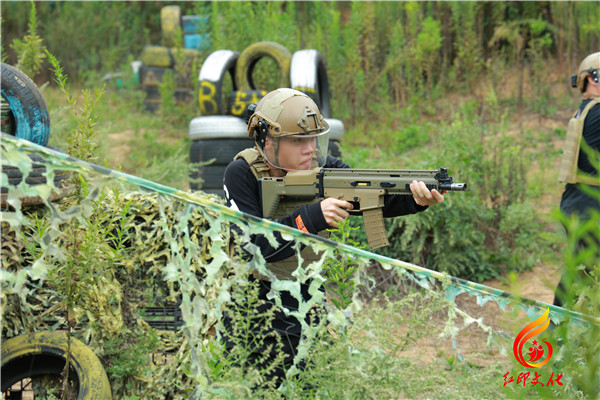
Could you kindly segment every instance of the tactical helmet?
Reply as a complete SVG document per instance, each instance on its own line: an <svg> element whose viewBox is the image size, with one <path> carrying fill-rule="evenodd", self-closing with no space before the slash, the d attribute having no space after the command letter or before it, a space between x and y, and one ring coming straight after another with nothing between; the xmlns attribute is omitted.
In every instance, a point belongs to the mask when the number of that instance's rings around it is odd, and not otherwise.
<svg viewBox="0 0 600 400"><path fill-rule="evenodd" d="M582 91L584 91L586 79L588 76L592 76L597 83L599 78L600 72L600 52L596 52L589 55L581 62L577 71L576 77L572 77L577 79L574 86L578 88Z"/></svg>
<svg viewBox="0 0 600 400"><path fill-rule="evenodd" d="M286 88L280 88L270 92L261 99L248 121L248 136L254 139L262 155L269 163L278 168L285 168L280 165L277 151L273 155L266 154L264 147L268 136L272 142L276 151L279 147L279 142L285 138L305 140L314 139L316 146L313 158L317 167L324 165L327 154L329 127L319 110L315 102L305 94L297 90Z"/></svg>

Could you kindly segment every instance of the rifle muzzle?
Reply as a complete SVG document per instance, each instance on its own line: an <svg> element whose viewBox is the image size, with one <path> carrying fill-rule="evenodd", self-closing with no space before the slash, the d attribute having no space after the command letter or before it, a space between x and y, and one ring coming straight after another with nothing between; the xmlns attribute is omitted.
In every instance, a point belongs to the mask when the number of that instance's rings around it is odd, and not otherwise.
<svg viewBox="0 0 600 400"><path fill-rule="evenodd" d="M466 191L467 189L467 184L465 183L450 183L448 184L441 184L440 186L440 190L453 191Z"/></svg>

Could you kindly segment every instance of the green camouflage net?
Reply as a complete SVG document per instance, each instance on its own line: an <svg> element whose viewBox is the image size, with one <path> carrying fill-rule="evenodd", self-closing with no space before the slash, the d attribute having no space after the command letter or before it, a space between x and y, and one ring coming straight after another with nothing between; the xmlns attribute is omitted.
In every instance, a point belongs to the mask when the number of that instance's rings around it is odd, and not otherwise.
<svg viewBox="0 0 600 400"><path fill-rule="evenodd" d="M93 284L86 288L85 298L69 317L76 320L75 335L90 346L106 366L115 399L136 396L140 398L186 398L214 392L210 348L225 307L230 301L232 289L243 282L254 270L270 278L273 284L270 296L281 307L279 292L285 290L299 300L299 310L293 313L304 326L303 339L288 375L295 376L301 362L309 357L311 346L318 340L320 327L311 326L304 321L312 308L323 307L330 330L344 332L366 306L364 299L379 288L383 282L371 273L374 262L386 274L385 280L416 287L434 297L448 312L440 334L455 344L458 334L470 325L486 333L488 346L496 346L506 355L512 340L456 305L456 298L465 292L479 304L494 303L502 310L523 309L534 319L549 307L554 324L567 320L581 326L599 323L598 319L514 295L325 239L229 209L216 197L199 192L191 193L177 190L130 175L95 166L19 139L2 137L2 164L17 167L26 178L31 168L29 153L41 154L47 161L47 183L9 185L6 175L2 174L2 187L10 189L3 195L9 207L2 211L2 340L27 332L65 328L67 314L58 305L62 295L54 283L60 276L54 271L71 258L69 240L99 230L107 245L98 243L97 254L110 254L119 237L124 250L117 256L97 265L89 259L81 261L82 277L93 276ZM311 246L322 256L319 260L295 271L295 280L278 280L267 268L259 250L249 244L244 249L254 255L249 260L239 257L239 244L248 244L252 234L263 234L275 245L275 230L296 243L297 250L303 245ZM320 288L325 281L324 262L340 255L349 258L358 270L353 277L355 284L351 305L343 311L334 307ZM142 343L154 356L152 362L126 373L111 370L120 345L116 338ZM84 196L77 202L69 195L57 202L50 201L66 189L56 187L54 175L57 170L80 174L85 179ZM41 198L42 206L22 208L21 198ZM310 283L310 299L304 302L300 293L300 283ZM235 240L230 240L232 223L241 229Z"/></svg>

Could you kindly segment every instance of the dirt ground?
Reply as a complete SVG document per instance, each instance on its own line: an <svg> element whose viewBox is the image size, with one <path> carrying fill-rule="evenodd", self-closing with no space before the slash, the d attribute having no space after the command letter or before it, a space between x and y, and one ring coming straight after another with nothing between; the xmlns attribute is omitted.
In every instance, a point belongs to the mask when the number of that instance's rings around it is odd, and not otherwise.
<svg viewBox="0 0 600 400"><path fill-rule="evenodd" d="M523 310L513 311L508 308L504 312L493 300L480 307L475 298L463 292L455 298L458 309L493 329L492 346L488 345L489 333L473 323L465 327L461 317L456 318L455 323L459 330L454 342L449 336L440 337L448 316L444 313L440 313L426 323L430 333L422 337L402 351L396 356L408 359L412 363L425 366L437 365L441 368L450 368L458 357L462 357L463 362L470 367L485 368L493 364L503 365L507 372L512 366L512 342L516 336L530 320ZM512 285L497 279L485 282L484 285L504 290L517 295L552 304L554 295L554 289L559 279L560 275L557 267L540 265L531 270L520 274L516 283ZM497 334L502 333L504 338ZM505 349L503 354L501 348Z"/></svg>

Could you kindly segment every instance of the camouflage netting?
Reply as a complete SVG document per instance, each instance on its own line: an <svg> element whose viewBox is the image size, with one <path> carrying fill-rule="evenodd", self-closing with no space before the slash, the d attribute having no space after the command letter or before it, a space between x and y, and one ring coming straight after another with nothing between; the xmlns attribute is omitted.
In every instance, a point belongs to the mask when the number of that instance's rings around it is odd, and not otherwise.
<svg viewBox="0 0 600 400"><path fill-rule="evenodd" d="M188 398L192 392L199 396L211 385L207 347L225 305L231 298L231 289L256 270L272 279L272 298L281 306L277 293L285 289L300 301L300 307L295 314L305 327L305 336L294 361L297 366L308 354L315 333L304 319L314 305L324 305L328 324L336 330L352 324L353 316L362 310L361 291L375 290L378 283L366 272L374 259L393 277L427 290L435 288L448 308L448 318L443 333L453 340L464 326L475 325L489 334L488 344L496 341L493 329L457 307L454 300L461 292L474 296L479 305L494 301L502 310L508 306L522 308L534 316L549 307L555 322L568 319L585 325L590 318L558 308L517 298L507 293L334 242L229 209L217 198L206 194L183 192L135 177L87 164L22 140L3 138L1 163L18 167L26 176L31 167L27 152L37 152L47 160L47 184L28 185L24 180L16 186L9 186L4 174L1 186L10 188L5 202L11 206L2 211L2 338L6 339L22 333L50 329L63 329L69 325L75 328L75 334L95 351L108 371L114 398L137 396L141 398ZM237 244L249 244L251 234L263 234L275 244L274 231L280 231L286 238L295 240L297 249L304 243L321 252L321 259L295 271L295 281L279 280L267 269L258 249L248 245L244 248L254 255L249 262L235 256ZM355 288L351 305L342 312L326 301L324 292L318 289L325 282L324 262L338 254L350 258L357 268L354 278ZM52 178L54 169L83 175L86 183L79 201L69 195L58 202L49 201L58 190ZM155 354L155 361L130 368L127 373L118 370L119 355L134 356L133 349ZM81 288L80 299L75 302L70 315L65 312L65 293L61 289L66 282L67 286ZM20 198L36 196L43 200L41 207L22 208ZM301 301L300 286L301 282L310 282L310 301ZM241 232L233 244L230 238L230 224L240 226ZM78 266L67 277L65 268L70 265ZM292 376L297 370L294 365L288 372Z"/></svg>

